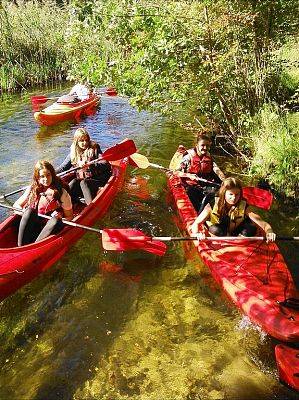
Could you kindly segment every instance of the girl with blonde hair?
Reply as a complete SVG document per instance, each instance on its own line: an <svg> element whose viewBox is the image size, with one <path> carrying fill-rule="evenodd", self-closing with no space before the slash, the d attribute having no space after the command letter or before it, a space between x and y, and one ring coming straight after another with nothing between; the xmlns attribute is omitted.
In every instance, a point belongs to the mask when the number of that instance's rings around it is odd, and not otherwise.
<svg viewBox="0 0 299 400"><path fill-rule="evenodd" d="M73 200L75 201L83 196L86 204L90 204L93 199L96 195L99 188L104 186L110 178L112 170L109 162L105 160L100 160L93 164L89 164L90 162L99 158L102 153L100 146L96 142L92 141L89 134L85 128L78 128L75 132L69 155L59 167L58 166L57 172L62 172L74 167L82 167L76 172L76 176L69 184Z"/></svg>

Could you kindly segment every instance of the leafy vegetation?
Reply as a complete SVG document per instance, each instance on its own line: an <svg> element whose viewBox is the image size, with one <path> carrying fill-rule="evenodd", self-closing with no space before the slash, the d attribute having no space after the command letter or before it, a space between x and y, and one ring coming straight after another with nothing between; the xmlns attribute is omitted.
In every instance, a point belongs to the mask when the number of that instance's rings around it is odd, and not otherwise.
<svg viewBox="0 0 299 400"><path fill-rule="evenodd" d="M298 95L299 72L297 35L298 31L298 0L217 0L152 2L143 0L71 0L68 6L58 8L54 2L26 2L25 12L8 3L1 10L1 18L5 29L0 42L4 61L0 70L0 85L7 89L17 86L25 86L67 74L70 80L86 79L97 85L113 85L122 93L130 96L132 104L139 108L158 111L179 122L184 126L193 130L206 128L225 137L228 144L246 160L250 172L264 178L268 177L270 181L277 189L285 191L287 195L294 195L298 184L298 172L296 168L296 131L298 124L290 120L290 113L299 106ZM261 156L259 143L263 143L265 155ZM8 42L13 44L9 50Z"/></svg>
<svg viewBox="0 0 299 400"><path fill-rule="evenodd" d="M64 34L67 23L68 16L65 9L58 7L55 2L50 0L42 3L34 1L20 1L13 3L6 1L0 2L0 89L3 91L11 91L17 89L23 89L31 85L43 83L60 78L66 75L66 71L67 67L64 46Z"/></svg>
<svg viewBox="0 0 299 400"><path fill-rule="evenodd" d="M297 114L291 116L282 112L275 105L266 105L254 118L252 125L252 133L250 137L250 147L254 156L251 161L250 166L252 174L259 177L264 177L266 170L268 181L272 184L281 192L291 197L295 197L299 190L299 139L298 135L299 121L299 115Z"/></svg>

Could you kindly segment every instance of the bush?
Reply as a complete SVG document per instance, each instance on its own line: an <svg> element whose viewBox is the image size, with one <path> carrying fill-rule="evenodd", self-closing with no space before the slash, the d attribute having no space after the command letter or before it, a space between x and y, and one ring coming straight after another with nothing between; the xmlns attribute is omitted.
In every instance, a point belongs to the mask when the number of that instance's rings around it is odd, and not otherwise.
<svg viewBox="0 0 299 400"><path fill-rule="evenodd" d="M251 151L253 155L250 166L251 173L257 177L267 179L269 183L287 196L295 197L298 192L299 186L299 138L297 133L299 128L299 114L285 113L280 112L277 106L273 105L265 105L252 121L250 143Z"/></svg>

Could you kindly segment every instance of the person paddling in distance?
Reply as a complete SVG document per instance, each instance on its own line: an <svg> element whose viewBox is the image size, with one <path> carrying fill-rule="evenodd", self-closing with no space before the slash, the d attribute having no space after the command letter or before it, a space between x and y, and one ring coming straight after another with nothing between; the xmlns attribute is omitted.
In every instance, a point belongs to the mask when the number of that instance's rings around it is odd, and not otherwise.
<svg viewBox="0 0 299 400"><path fill-rule="evenodd" d="M99 158L102 153L102 151L99 145L91 140L90 136L85 128L78 128L75 132L69 155L66 158L56 171L59 173L67 170L73 167L82 167L76 172L76 176L69 184L73 201L78 201L79 198L83 196L86 204L90 204L97 193L99 188L104 186L108 181L112 173L112 169L110 163L105 160L99 160L97 163L89 164L90 162Z"/></svg>
<svg viewBox="0 0 299 400"><path fill-rule="evenodd" d="M18 236L18 246L24 245L39 241L47 237L51 234L58 233L64 226L61 220L62 217L70 221L73 217L73 211L71 198L67 190L68 188L56 174L53 166L47 161L41 160L35 164L32 183L26 190L20 198L15 202L13 206L23 211L19 227ZM49 221L37 215L44 214L52 217Z"/></svg>
<svg viewBox="0 0 299 400"><path fill-rule="evenodd" d="M79 83L75 85L74 85L71 90L70 89L69 95L73 96L79 100L80 101L82 101L88 99L88 98L92 92L89 85L86 83Z"/></svg>
<svg viewBox="0 0 299 400"><path fill-rule="evenodd" d="M223 181L218 194L215 199L208 203L195 220L191 227L192 233L198 237L198 240L202 240L206 237L205 233L201 231L201 224L205 223L211 236L242 236L247 237L256 235L257 226L261 228L265 233L267 242L275 241L276 236L270 224L262 220L260 216L252 211L242 196L242 184L240 180L232 177L228 177Z"/></svg>
<svg viewBox="0 0 299 400"><path fill-rule="evenodd" d="M199 178L208 180L217 183L219 183L225 179L225 175L217 165L213 159L209 152L211 144L211 139L206 134L200 133L197 137L197 142L195 147L188 150L183 157L178 171L173 172L180 177L188 195L196 211L199 212L203 209L205 205L210 199L214 197L216 190L214 186L209 186L205 183L201 182Z"/></svg>

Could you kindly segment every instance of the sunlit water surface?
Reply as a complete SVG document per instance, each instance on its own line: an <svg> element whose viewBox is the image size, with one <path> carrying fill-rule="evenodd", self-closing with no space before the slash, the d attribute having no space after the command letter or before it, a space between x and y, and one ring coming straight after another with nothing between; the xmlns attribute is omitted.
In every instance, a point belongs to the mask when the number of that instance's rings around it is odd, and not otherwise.
<svg viewBox="0 0 299 400"><path fill-rule="evenodd" d="M93 399L180 400L203 399L220 400L273 399L282 400L299 398L296 394L279 383L273 353L274 343L238 312L219 291L208 271L201 263L191 244L169 244L167 254L161 258L141 251L119 254L103 252L98 236L88 232L66 255L47 272L0 304L1 322L1 346L0 399L20 400ZM15 96L0 103L0 192L6 193L25 185L31 178L33 164L39 159L47 159L58 165L67 153L77 126L85 126L94 138L105 149L126 137L133 138L141 153L149 157L151 161L166 166L179 143L191 146L193 140L192 135L158 115L136 112L124 98L103 96L101 106L97 113L76 125L68 123L50 128L39 128L34 121L28 96ZM165 176L156 170L140 170L129 168L125 186L105 218L96 224L101 227L134 227L156 235L178 235L175 215L167 200ZM293 235L298 228L295 211L274 204L272 218L268 217L276 230L283 234ZM292 243L282 247L291 269L295 267L298 248ZM235 169L234 160L219 156L219 163L228 169ZM45 93L55 95L63 93L63 88L55 88ZM9 213L0 209L1 221Z"/></svg>

